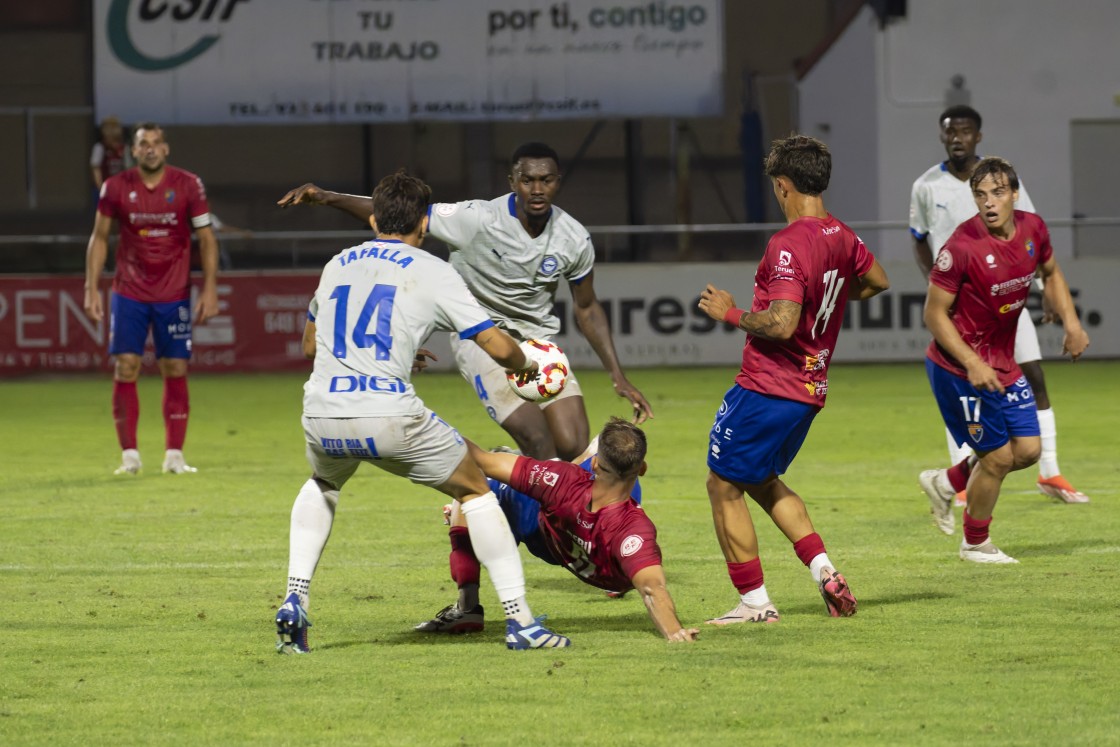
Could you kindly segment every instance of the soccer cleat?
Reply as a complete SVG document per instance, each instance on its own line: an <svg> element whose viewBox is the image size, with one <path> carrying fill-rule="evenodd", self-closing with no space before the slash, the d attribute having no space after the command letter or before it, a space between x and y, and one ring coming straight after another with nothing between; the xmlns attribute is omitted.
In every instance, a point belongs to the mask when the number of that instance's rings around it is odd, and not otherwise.
<svg viewBox="0 0 1120 747"><path fill-rule="evenodd" d="M707 621L707 624L722 626L741 623L775 623L780 620L780 616L772 601L760 606L755 606L742 602L724 615Z"/></svg>
<svg viewBox="0 0 1120 747"><path fill-rule="evenodd" d="M484 627L484 610L481 604L466 612L461 611L456 603L442 609L430 620L421 623L415 626L414 630L424 633L436 633L457 634L482 631Z"/></svg>
<svg viewBox="0 0 1120 747"><path fill-rule="evenodd" d="M833 617L848 617L856 613L858 603L846 582L845 578L833 569L823 568L818 586L821 595L826 605L829 615Z"/></svg>
<svg viewBox="0 0 1120 747"><path fill-rule="evenodd" d="M142 464L138 450L134 449L126 449L122 451L122 464L114 471L114 475L134 475L139 473L142 468Z"/></svg>
<svg viewBox="0 0 1120 747"><path fill-rule="evenodd" d="M162 473L179 474L196 473L198 469L186 464L181 450L169 449L166 452L162 468Z"/></svg>
<svg viewBox="0 0 1120 747"><path fill-rule="evenodd" d="M554 633L541 625L540 618L536 618L532 624L523 627L513 619L507 619L507 627L506 644L508 649L515 650L524 650L544 648L558 648L569 647L571 643L570 638Z"/></svg>
<svg viewBox="0 0 1120 747"><path fill-rule="evenodd" d="M1019 564L1017 560L1007 555L1000 550L989 539L982 543L974 546L962 540L959 555L961 560L966 560L977 563L990 564Z"/></svg>
<svg viewBox="0 0 1120 747"><path fill-rule="evenodd" d="M304 654L309 653L308 636L308 629L312 624L300 602L298 594L292 592L285 600L276 615L277 634L278 638L276 647L279 654Z"/></svg>
<svg viewBox="0 0 1120 747"><path fill-rule="evenodd" d="M1039 477L1037 484L1040 493L1057 499L1065 503L1077 504L1091 502L1088 496L1078 491L1063 477L1059 474L1049 478Z"/></svg>
<svg viewBox="0 0 1120 747"><path fill-rule="evenodd" d="M930 509L935 526L944 534L951 535L954 531L954 519L952 509L952 504L954 497L954 492L948 480L945 470L925 470L919 474L919 484L929 499Z"/></svg>
<svg viewBox="0 0 1120 747"><path fill-rule="evenodd" d="M606 597L610 599L623 599L629 590L618 591L608 590L604 592Z"/></svg>
<svg viewBox="0 0 1120 747"><path fill-rule="evenodd" d="M960 491L955 494L954 500L954 507L967 507L967 495L966 491Z"/></svg>

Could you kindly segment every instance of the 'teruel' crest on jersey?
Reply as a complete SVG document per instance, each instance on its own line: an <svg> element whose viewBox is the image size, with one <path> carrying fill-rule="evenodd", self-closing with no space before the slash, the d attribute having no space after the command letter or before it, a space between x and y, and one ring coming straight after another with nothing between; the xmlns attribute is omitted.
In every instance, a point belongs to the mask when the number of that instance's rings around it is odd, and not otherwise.
<svg viewBox="0 0 1120 747"><path fill-rule="evenodd" d="M998 375L1002 385L1008 386L1022 375L1014 359L1014 347L1018 318L1024 307L1037 266L1046 262L1053 256L1046 224L1036 214L1015 210L1015 236L1008 242L990 235L979 214L960 225L940 252L930 276L930 282L957 296L950 317L961 336ZM927 349L927 355L934 363L959 376L967 378L967 371L933 341Z"/></svg>
<svg viewBox="0 0 1120 747"><path fill-rule="evenodd" d="M516 215L516 197L512 193L489 201L475 200L453 204L441 203L431 206L429 227L431 235L452 246L450 261L463 277L479 302L490 314L497 324L521 339L551 338L560 331L560 321L551 313L560 278L577 282L593 270L594 249L586 228L565 212L554 205L544 232L535 239L530 237Z"/></svg>
<svg viewBox="0 0 1120 747"><path fill-rule="evenodd" d="M363 417L422 413L425 409L410 383L411 369L417 349L434 329L455 331L465 340L494 324L471 295L460 276L447 263L403 242L374 240L342 251L326 264L308 312L316 327L316 354L313 373L305 385L304 414L310 417Z"/></svg>
<svg viewBox="0 0 1120 747"><path fill-rule="evenodd" d="M150 189L145 186L137 168L129 169L103 182L97 210L107 217L117 220L120 237L116 253L116 266L113 289L116 293L138 301L158 303L182 300L189 297L190 250L192 229L210 225L210 217L204 188L200 179L193 173L167 165L160 183Z"/></svg>
<svg viewBox="0 0 1120 747"><path fill-rule="evenodd" d="M775 300L790 300L802 305L801 316L794 334L789 340L779 343L748 335L737 383L747 389L773 396L823 406L828 389L827 368L836 345L847 302L846 290L871 268L874 258L857 235L841 222L830 216L825 219L806 217L793 222L772 237L756 272L752 312L764 311Z"/></svg>

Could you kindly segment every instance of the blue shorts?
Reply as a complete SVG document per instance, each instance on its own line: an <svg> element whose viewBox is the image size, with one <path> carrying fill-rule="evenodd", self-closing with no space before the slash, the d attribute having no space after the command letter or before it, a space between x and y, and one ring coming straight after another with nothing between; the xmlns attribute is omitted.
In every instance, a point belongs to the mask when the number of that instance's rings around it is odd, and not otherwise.
<svg viewBox="0 0 1120 747"><path fill-rule="evenodd" d="M148 303L111 293L109 352L111 355L126 354L143 355L149 329L151 328L157 358L176 358L189 359L191 355L191 315L189 299L164 303Z"/></svg>
<svg viewBox="0 0 1120 747"><path fill-rule="evenodd" d="M510 486L493 479L488 479L488 484L497 497L500 505L505 514L516 542L524 545L535 556L553 565L561 565L560 561L554 558L544 540L539 527L540 505L537 501L525 494L515 490ZM640 482L636 481L630 495L637 503L641 504L641 491ZM591 473L591 457L578 465L586 471Z"/></svg>
<svg viewBox="0 0 1120 747"><path fill-rule="evenodd" d="M1004 394L976 389L965 379L942 368L927 358L926 367L931 386L946 427L958 444L967 444L978 452L987 452L1001 447L1014 437L1036 437L1041 435L1033 391L1025 377L1021 377L1013 384L1007 387Z"/></svg>
<svg viewBox="0 0 1120 747"><path fill-rule="evenodd" d="M778 476L784 473L802 446L812 422L820 408L806 403L761 394L734 384L727 393L718 411L711 431L707 463L712 472L732 482L748 485L761 484L772 476Z"/></svg>

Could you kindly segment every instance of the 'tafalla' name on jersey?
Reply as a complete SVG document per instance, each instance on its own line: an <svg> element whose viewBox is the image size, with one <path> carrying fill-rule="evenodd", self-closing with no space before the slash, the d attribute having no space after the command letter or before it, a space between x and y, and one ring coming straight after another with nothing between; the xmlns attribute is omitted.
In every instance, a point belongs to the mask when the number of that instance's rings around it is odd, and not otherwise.
<svg viewBox="0 0 1120 747"><path fill-rule="evenodd" d="M414 258L408 255L402 256L401 250L392 246L380 245L376 243L370 243L359 248L355 248L339 254L338 258L340 265L344 266L359 259L375 258L393 262L404 268L410 265Z"/></svg>

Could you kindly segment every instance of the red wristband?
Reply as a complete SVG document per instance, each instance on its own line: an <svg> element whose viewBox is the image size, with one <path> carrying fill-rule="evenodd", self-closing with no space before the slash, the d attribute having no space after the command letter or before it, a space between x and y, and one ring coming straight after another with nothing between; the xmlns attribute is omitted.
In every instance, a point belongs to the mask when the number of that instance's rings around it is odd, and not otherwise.
<svg viewBox="0 0 1120 747"><path fill-rule="evenodd" d="M725 314L723 318L725 322L734 326L737 328L742 317L746 312L745 310L735 307L731 307Z"/></svg>

